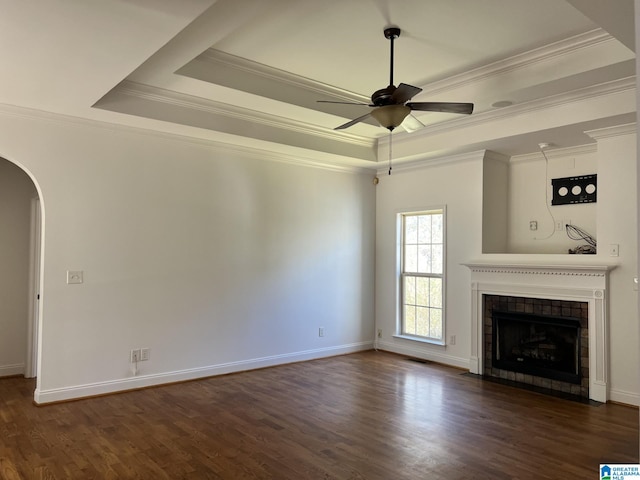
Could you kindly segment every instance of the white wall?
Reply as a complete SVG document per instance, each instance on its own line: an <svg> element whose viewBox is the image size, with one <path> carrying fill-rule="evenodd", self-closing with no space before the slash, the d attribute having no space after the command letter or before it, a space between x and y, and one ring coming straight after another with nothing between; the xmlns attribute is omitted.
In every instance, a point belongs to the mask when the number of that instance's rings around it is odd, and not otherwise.
<svg viewBox="0 0 640 480"><path fill-rule="evenodd" d="M370 348L373 336L374 234L375 192L371 174L325 170L276 162L262 156L117 128L0 115L0 155L23 165L34 176L41 190L44 210L44 276L41 354L36 401L44 402L311 358ZM129 364L129 350L142 347L151 348L151 360L140 364L140 375L133 379ZM66 285L65 270L84 270L84 284ZM324 327L325 337L319 338L318 327Z"/></svg>
<svg viewBox="0 0 640 480"><path fill-rule="evenodd" d="M24 373L26 355L29 289L29 260L31 199L38 197L33 183L25 172L13 164L0 158L0 333L0 376L22 374Z"/></svg>
<svg viewBox="0 0 640 480"><path fill-rule="evenodd" d="M554 221L570 220L572 225L576 225L598 239L596 203L551 206L552 194L551 179L598 173L598 158L595 147L583 147L564 151L560 150L547 150L548 167L542 153L512 158L509 170L509 218L508 253L532 253L567 254L569 249L587 243L571 240L564 230L558 232L554 227ZM537 221L538 230L532 232L529 227L530 221ZM601 198L598 187L598 202Z"/></svg>
<svg viewBox="0 0 640 480"><path fill-rule="evenodd" d="M383 338L377 342L380 349L411 355L461 367L468 368L470 353L470 274L468 268L460 264L480 257L482 247L482 195L483 152L443 160L447 163L415 169L405 170L396 167L391 176L381 175L376 197L376 329L383 329ZM397 298L396 293L397 215L404 210L446 205L447 228L446 273L446 336L448 341L452 335L456 335L456 345L440 346L392 337L397 332L396 319Z"/></svg>
<svg viewBox="0 0 640 480"><path fill-rule="evenodd" d="M634 288L633 278L637 276L637 242L636 221L637 217L636 142L635 124L589 132L598 141L598 159L600 166L598 180L599 195L597 204L599 257L602 261L610 262L618 265L610 274L609 289L610 381L611 398L621 402L640 405L640 383L638 377L640 331L638 327L637 292ZM611 244L619 245L619 257L609 257L609 248Z"/></svg>
<svg viewBox="0 0 640 480"><path fill-rule="evenodd" d="M509 158L488 151L483 162L483 194L482 237L482 253L502 253L509 251L507 246L509 221L508 217L509 197Z"/></svg>

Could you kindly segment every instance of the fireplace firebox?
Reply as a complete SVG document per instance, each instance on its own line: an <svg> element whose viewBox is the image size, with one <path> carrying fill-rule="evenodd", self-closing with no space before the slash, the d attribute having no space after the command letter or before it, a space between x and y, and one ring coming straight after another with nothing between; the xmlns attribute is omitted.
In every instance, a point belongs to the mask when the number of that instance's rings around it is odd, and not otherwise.
<svg viewBox="0 0 640 480"><path fill-rule="evenodd" d="M528 374L578 385L581 384L581 323L579 318L544 316L533 314L494 310L492 314L493 326L492 337L492 364L495 368Z"/></svg>

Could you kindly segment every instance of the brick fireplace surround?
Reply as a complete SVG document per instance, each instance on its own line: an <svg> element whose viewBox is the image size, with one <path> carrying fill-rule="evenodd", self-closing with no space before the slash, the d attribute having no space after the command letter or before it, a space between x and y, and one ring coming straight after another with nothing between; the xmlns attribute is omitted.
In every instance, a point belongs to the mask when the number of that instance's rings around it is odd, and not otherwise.
<svg viewBox="0 0 640 480"><path fill-rule="evenodd" d="M471 271L471 345L470 372L482 375L491 375L544 387L548 385L546 379L526 378L520 374L496 372L491 369L491 352L486 351L486 302L511 301L513 311L530 309L556 306L562 308L563 302L565 307L587 308L587 329L583 329L584 340L581 364L583 376L587 376L579 392L561 384L552 385L558 390L576 394L600 402L606 402L608 398L607 380L608 376L608 344L606 310L608 273L613 267L609 265L578 264L572 265L538 264L517 264L502 261L465 263Z"/></svg>

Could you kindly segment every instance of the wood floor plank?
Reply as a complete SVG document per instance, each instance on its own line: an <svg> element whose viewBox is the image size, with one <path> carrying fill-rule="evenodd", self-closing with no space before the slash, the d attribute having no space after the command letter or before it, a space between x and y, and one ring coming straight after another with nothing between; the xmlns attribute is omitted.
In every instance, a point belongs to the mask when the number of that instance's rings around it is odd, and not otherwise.
<svg viewBox="0 0 640 480"><path fill-rule="evenodd" d="M297 480L301 479L398 480L427 478L437 480L596 478L599 463L638 463L638 409L610 404L597 406L578 403L486 381L440 365L412 362L399 355L371 351L62 404L39 407L32 405L34 381L17 378L0 379L0 479L154 479L260 479Z"/></svg>

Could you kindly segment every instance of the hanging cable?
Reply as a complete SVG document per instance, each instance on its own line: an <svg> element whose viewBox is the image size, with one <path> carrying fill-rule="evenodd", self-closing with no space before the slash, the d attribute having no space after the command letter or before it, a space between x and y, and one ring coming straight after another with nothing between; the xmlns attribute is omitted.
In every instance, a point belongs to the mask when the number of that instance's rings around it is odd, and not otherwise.
<svg viewBox="0 0 640 480"><path fill-rule="evenodd" d="M597 245L596 239L581 228L574 225L566 224L566 232L568 237L573 240L579 241L583 241L587 242L590 246L596 247Z"/></svg>
<svg viewBox="0 0 640 480"><path fill-rule="evenodd" d="M554 235L556 222L552 212L549 205L549 197L547 184L548 178L548 165L549 161L543 149L546 148L550 145L547 143L540 143L538 146L545 160L545 205L548 212L552 220L552 229L550 234L542 238L538 238L534 237L534 240L544 240L548 239Z"/></svg>

